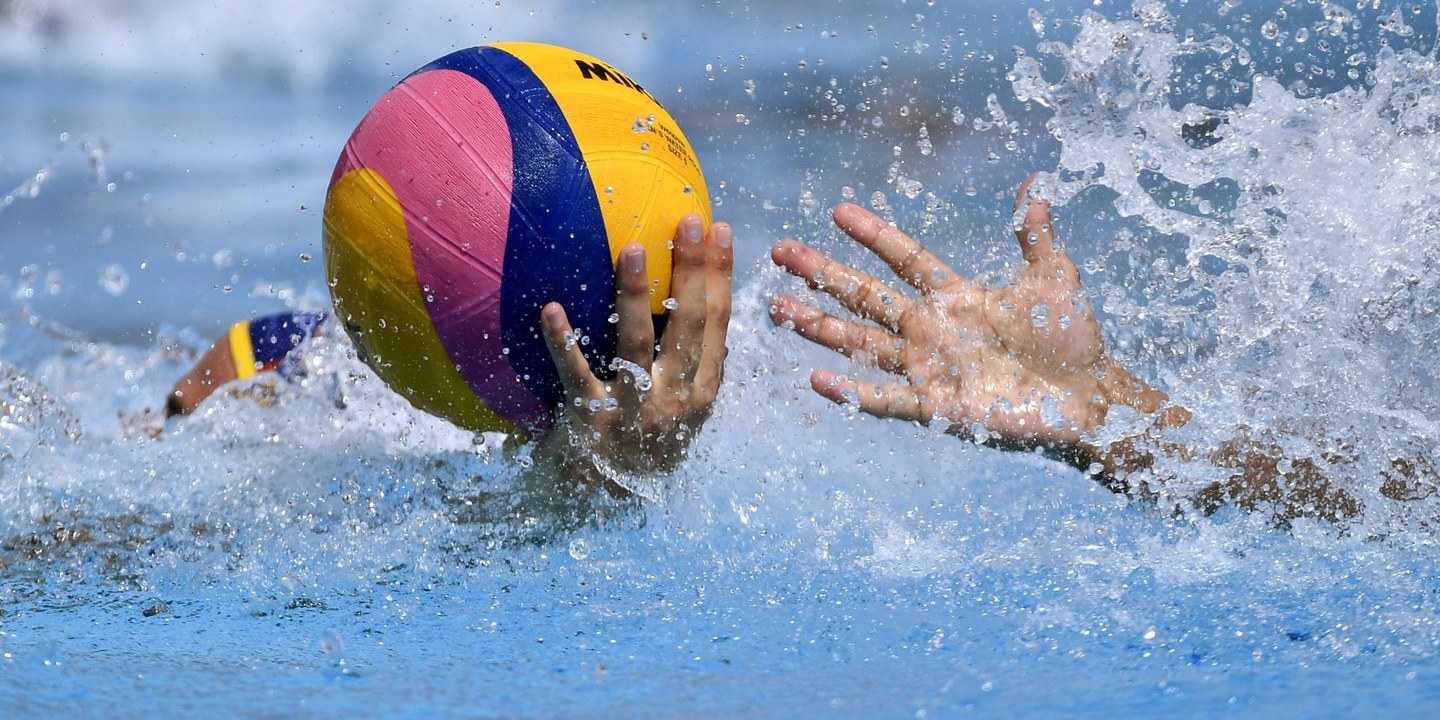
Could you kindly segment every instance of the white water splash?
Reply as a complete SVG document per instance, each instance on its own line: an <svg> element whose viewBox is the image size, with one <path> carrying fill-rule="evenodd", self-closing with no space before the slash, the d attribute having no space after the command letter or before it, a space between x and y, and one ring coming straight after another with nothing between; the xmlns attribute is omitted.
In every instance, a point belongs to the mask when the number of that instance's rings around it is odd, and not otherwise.
<svg viewBox="0 0 1440 720"><path fill-rule="evenodd" d="M1440 67L1432 55L1381 49L1369 74L1373 82L1324 94L1288 89L1271 77L1256 75L1248 104L1219 108L1175 101L1170 83L1178 65L1200 55L1234 63L1242 51L1229 38L1184 39L1135 21L1112 21L1088 12L1072 44L1046 43L1042 49L1064 62L1064 77L1050 84L1035 58L1017 60L1012 74L1016 95L1055 109L1047 129L1062 142L1058 177L1045 178L1059 205L1087 193L1112 192L1115 211L1151 230L1181 239L1181 251L1168 257L1154 247L1137 246L1129 234L1101 243L1097 277L1115 285L1095 287L1110 315L1128 322L1158 318L1160 333L1195 333L1207 339L1159 363L1173 374L1169 389L1201 419L1193 440L1213 444L1243 431L1273 438L1298 458L1319 458L1341 446L1357 458L1343 486L1376 507L1384 504L1377 490L1392 457L1433 457L1440 439L1440 397L1432 351L1440 341L1440 163ZM1083 219L1076 219L1073 232L1086 232ZM1121 277L1121 265L1139 274Z"/></svg>

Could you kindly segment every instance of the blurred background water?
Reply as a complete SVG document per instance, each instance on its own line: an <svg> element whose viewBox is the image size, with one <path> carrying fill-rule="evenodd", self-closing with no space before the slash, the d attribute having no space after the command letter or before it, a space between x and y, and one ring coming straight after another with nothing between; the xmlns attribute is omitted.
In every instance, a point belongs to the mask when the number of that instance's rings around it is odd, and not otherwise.
<svg viewBox="0 0 1440 720"><path fill-rule="evenodd" d="M1436 7L1419 1L869 2L657 5L643 2L167 3L156 0L0 0L0 400L9 408L0 420L0 713L7 717L338 716L827 716L874 717L1178 715L1427 717L1440 705L1434 498L1395 503L1380 493L1391 458L1433 459L1436 449L1437 225ZM408 71L461 46L515 39L560 43L604 58L642 82L678 117L704 164L720 217L737 226L737 295L727 389L690 462L639 506L602 507L582 523L515 478L516 453L417 413L378 384L341 341L319 343L304 382L276 387L273 407L221 396L160 441L127 436L123 416L157 404L179 372L231 322L262 311L325 305L318 214L336 153L368 105ZM840 362L769 327L765 299L790 283L767 265L770 242L796 234L875 270L829 227L827 207L850 197L891 217L963 270L997 283L1016 270L1008 204L1030 170L1052 171L1058 224L1119 355L1198 414L1179 439L1206 448L1246 430L1281 443L1294 458L1319 457L1335 438L1357 458L1340 484L1367 505L1354 522L1297 521L1286 526L1230 509L1210 517L1127 500L1046 459L979 448L917 427L847 414L810 394L807 370ZM1177 468L1176 496L1211 479L1203 469Z"/></svg>

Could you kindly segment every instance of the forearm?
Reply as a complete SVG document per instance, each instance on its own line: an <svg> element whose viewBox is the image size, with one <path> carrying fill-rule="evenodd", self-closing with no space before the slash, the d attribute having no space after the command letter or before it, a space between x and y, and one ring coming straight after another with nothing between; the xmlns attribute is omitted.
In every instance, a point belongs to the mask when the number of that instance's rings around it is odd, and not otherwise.
<svg viewBox="0 0 1440 720"><path fill-rule="evenodd" d="M1332 476L1343 470L1346 461L1333 455L1311 458L1289 459L1277 444L1249 439L1231 439L1202 454L1186 444L1166 438L1166 431L1184 426L1192 417L1189 411L1179 406L1167 405L1154 409L1150 426L1140 433L1102 445L1083 442L1084 469L1108 489L1134 497L1153 499L1166 495L1166 486L1173 484L1177 472L1197 460L1222 471L1223 478L1181 497L1207 515L1229 504L1251 512L1268 512L1278 523L1308 515L1334 521L1359 515L1363 510L1362 504L1332 480Z"/></svg>
<svg viewBox="0 0 1440 720"><path fill-rule="evenodd" d="M1060 459L1091 475L1110 489L1127 494L1147 494L1144 482L1131 482L1132 474L1142 477L1152 473L1160 456L1189 460L1195 454L1182 444L1164 441L1165 431L1182 427L1190 421L1191 413L1186 408L1169 403L1168 395L1139 379L1112 358L1107 357L1098 364L1096 402L1091 424L1073 446L1059 448L1055 455ZM1098 436L1114 410L1123 407L1148 418L1148 425L1139 432L1118 440L1102 441Z"/></svg>
<svg viewBox="0 0 1440 720"><path fill-rule="evenodd" d="M1319 458L1287 458L1280 447L1272 443L1241 439L1224 442L1205 458L1211 465L1231 471L1227 479L1211 484L1193 498L1195 505L1209 514L1229 503L1248 511L1269 511L1277 521L1306 516L1314 516L1333 521L1358 516L1364 507L1354 496L1337 485L1331 478L1346 472L1347 460L1333 455L1325 455Z"/></svg>
<svg viewBox="0 0 1440 720"><path fill-rule="evenodd" d="M208 349L197 362L175 385L166 397L165 416L190 414L219 387L236 379L237 375L231 353L229 339L224 335Z"/></svg>

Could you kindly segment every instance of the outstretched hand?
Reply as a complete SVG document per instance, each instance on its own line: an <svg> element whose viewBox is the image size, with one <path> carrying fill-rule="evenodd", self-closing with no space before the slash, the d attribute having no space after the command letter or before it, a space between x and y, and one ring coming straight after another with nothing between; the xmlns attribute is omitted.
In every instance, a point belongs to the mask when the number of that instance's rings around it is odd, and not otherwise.
<svg viewBox="0 0 1440 720"><path fill-rule="evenodd" d="M711 412L722 378L731 301L733 262L732 233L728 224L716 223L706 233L699 215L690 215L679 222L673 248L672 307L657 351L644 247L634 243L620 250L616 269L617 351L613 377L602 380L590 370L562 307L553 301L542 309L541 320L545 337L562 382L566 399L562 419L536 452L563 465L568 475L601 482L615 491L613 472L644 473L671 470L682 460L691 441Z"/></svg>
<svg viewBox="0 0 1440 720"><path fill-rule="evenodd" d="M831 296L860 319L835 316L785 293L774 299L770 318L777 324L789 324L800 336L861 362L874 365L896 376L891 382L863 382L825 370L813 370L810 380L815 391L836 403L855 404L866 413L923 422L944 421L964 434L978 428L1006 444L1026 446L1074 446L1103 424L1109 406L1122 403L1147 413L1156 410L1166 397L1132 376L1107 353L1101 330L1080 285L1078 272L1067 254L1057 246L1047 201L1029 194L1028 178L1016 198L1024 216L1016 232L1025 266L1011 285L991 289L962 277L902 231L859 206L844 203L834 210L835 223L848 235L881 259L916 292L910 295L795 240L783 240L772 249L773 262Z"/></svg>

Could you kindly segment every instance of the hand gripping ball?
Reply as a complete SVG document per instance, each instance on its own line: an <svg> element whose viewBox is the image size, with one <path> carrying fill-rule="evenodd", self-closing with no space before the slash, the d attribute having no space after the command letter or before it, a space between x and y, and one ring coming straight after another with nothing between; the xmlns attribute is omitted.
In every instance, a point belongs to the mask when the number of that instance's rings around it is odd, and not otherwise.
<svg viewBox="0 0 1440 720"><path fill-rule="evenodd" d="M674 120L641 85L603 61L565 48L529 43L505 43L456 51L416 71L384 94L358 124L336 164L325 203L323 241L327 275L335 310L362 359L393 389L417 407L473 430L544 432L563 393L540 330L539 311L549 300L562 303L598 376L607 377L615 346L614 264L621 248L634 241L645 245L658 336L670 285L671 241L679 218L694 211L710 224L710 201L697 159Z"/></svg>

